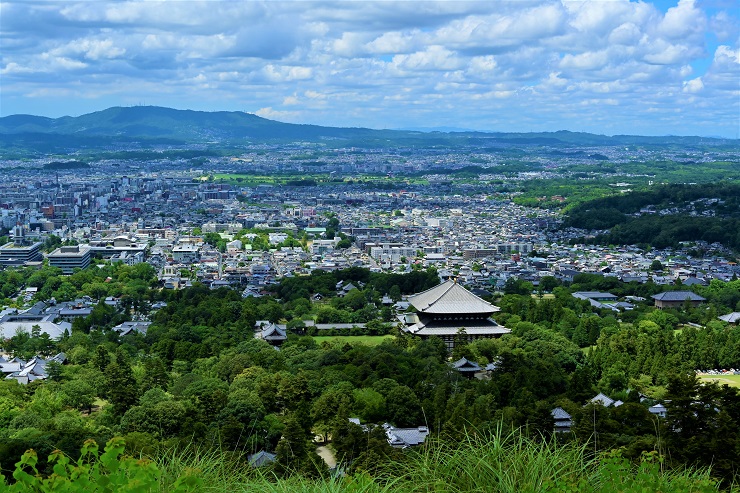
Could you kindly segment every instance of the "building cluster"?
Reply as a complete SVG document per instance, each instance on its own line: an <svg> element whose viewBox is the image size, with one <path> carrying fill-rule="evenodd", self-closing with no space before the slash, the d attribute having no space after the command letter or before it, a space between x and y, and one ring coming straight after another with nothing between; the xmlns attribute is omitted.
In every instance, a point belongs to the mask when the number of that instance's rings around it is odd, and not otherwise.
<svg viewBox="0 0 740 493"><path fill-rule="evenodd" d="M707 283L714 279L729 280L738 274L738 266L726 260L728 252L718 245L687 245L685 249L644 251L634 247L617 248L569 244L584 232L563 230L555 212L516 205L504 195L491 195L491 188L472 185L408 184L407 189L380 190L362 183L339 180L335 183L300 186L258 184L240 186L238 182L221 183L183 166L155 171L144 171L128 166L126 175L100 171L61 175L30 173L16 181L0 184L0 224L6 229L9 241L0 247L0 266L39 265L45 259L66 274L89 266L97 257L131 265L147 261L155 267L165 288L179 289L198 281L214 287L229 285L242 289L246 296L262 294L265 286L284 276L304 275L316 269L331 270L362 266L375 271L406 272L415 268L436 267L442 279L452 279L473 289L500 290L512 278L533 282L536 288L543 277L552 276L566 281L583 272L614 276L626 282ZM661 262L661 270L650 269L656 259ZM243 161L228 161L230 166L245 166ZM698 248L705 254L699 257L689 255ZM329 217L334 217L337 223L329 227ZM372 162L373 152L364 158Z"/></svg>

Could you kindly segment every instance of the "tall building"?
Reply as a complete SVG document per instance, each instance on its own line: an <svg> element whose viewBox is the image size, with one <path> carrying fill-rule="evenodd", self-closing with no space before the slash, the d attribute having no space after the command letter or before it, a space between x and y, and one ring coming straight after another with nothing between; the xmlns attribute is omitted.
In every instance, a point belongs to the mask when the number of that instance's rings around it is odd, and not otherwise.
<svg viewBox="0 0 740 493"><path fill-rule="evenodd" d="M440 285L410 297L408 301L418 312L405 314L402 321L406 324L403 330L424 339L435 336L443 340L448 350L452 351L457 341L468 343L480 339L499 337L511 331L507 328L496 323L491 317L499 308L480 298L452 280L448 280Z"/></svg>
<svg viewBox="0 0 740 493"><path fill-rule="evenodd" d="M41 251L42 242L37 242L31 243L25 236L25 230L19 222L13 229L13 242L0 246L0 265L6 266L10 266L14 265L19 266L29 262L41 261L43 257Z"/></svg>

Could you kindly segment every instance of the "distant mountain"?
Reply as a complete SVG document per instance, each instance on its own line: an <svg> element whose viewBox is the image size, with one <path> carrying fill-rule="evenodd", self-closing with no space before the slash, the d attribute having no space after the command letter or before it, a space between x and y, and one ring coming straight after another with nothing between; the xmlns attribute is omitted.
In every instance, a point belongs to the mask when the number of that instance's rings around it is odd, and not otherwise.
<svg viewBox="0 0 740 493"><path fill-rule="evenodd" d="M242 112L210 112L182 110L151 106L115 107L77 117L50 118L30 115L13 115L0 118L0 147L7 149L33 148L39 150L50 148L73 147L91 148L136 142L142 145L158 143L170 144L203 143L216 143L225 145L261 142L312 141L356 146L403 145L454 145L467 144L484 146L490 144L549 145L666 145L670 144L693 145L721 145L738 141L693 137L672 137L606 136L565 131L534 133L496 133L467 131L451 132L424 132L408 130L376 130L364 128L343 128L283 123Z"/></svg>
<svg viewBox="0 0 740 493"><path fill-rule="evenodd" d="M26 115L16 115L0 118L0 133L14 134L25 133L50 133L66 135L154 138L164 138L186 141L240 140L261 139L340 137L362 137L373 131L366 129L344 129L311 125L299 125L276 122L243 112L209 112L174 109L150 106L116 107L76 117L63 117L55 119Z"/></svg>

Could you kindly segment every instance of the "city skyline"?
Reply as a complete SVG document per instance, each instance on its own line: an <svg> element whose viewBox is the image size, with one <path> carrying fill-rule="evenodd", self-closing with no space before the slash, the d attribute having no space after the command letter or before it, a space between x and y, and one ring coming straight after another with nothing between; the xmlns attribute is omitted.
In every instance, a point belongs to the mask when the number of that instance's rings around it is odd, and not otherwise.
<svg viewBox="0 0 740 493"><path fill-rule="evenodd" d="M731 1L673 1L636 2L614 1L423 2L284 2L5 2L1 3L0 116L23 113L54 117L80 115L113 106L150 105L209 111L244 111L277 121L347 127L532 131L572 130L604 134L683 135L738 137L740 114L739 19Z"/></svg>

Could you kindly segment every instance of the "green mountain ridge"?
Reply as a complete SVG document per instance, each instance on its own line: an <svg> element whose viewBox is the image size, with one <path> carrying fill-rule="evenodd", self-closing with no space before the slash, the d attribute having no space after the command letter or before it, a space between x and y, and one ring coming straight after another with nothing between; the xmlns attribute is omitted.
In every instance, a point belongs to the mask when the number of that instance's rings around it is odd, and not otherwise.
<svg viewBox="0 0 740 493"><path fill-rule="evenodd" d="M270 120L246 112L180 110L153 106L136 106L132 107L114 107L76 117L51 118L31 115L12 115L0 118L0 145L7 148L19 143L27 145L43 135L72 137L67 144L75 145L76 140L86 141L90 137L104 137L119 143L131 141L148 141L155 139L186 143L203 143L242 144L248 142L308 141L312 142L338 140L346 141L349 146L364 143L376 145L398 144L461 145L483 145L492 143L553 146L588 145L737 145L737 140L686 136L671 136L659 137L618 135L609 136L563 130L554 132L520 133L470 131L458 132L426 132L406 130L383 130L353 127L349 128L287 123Z"/></svg>

